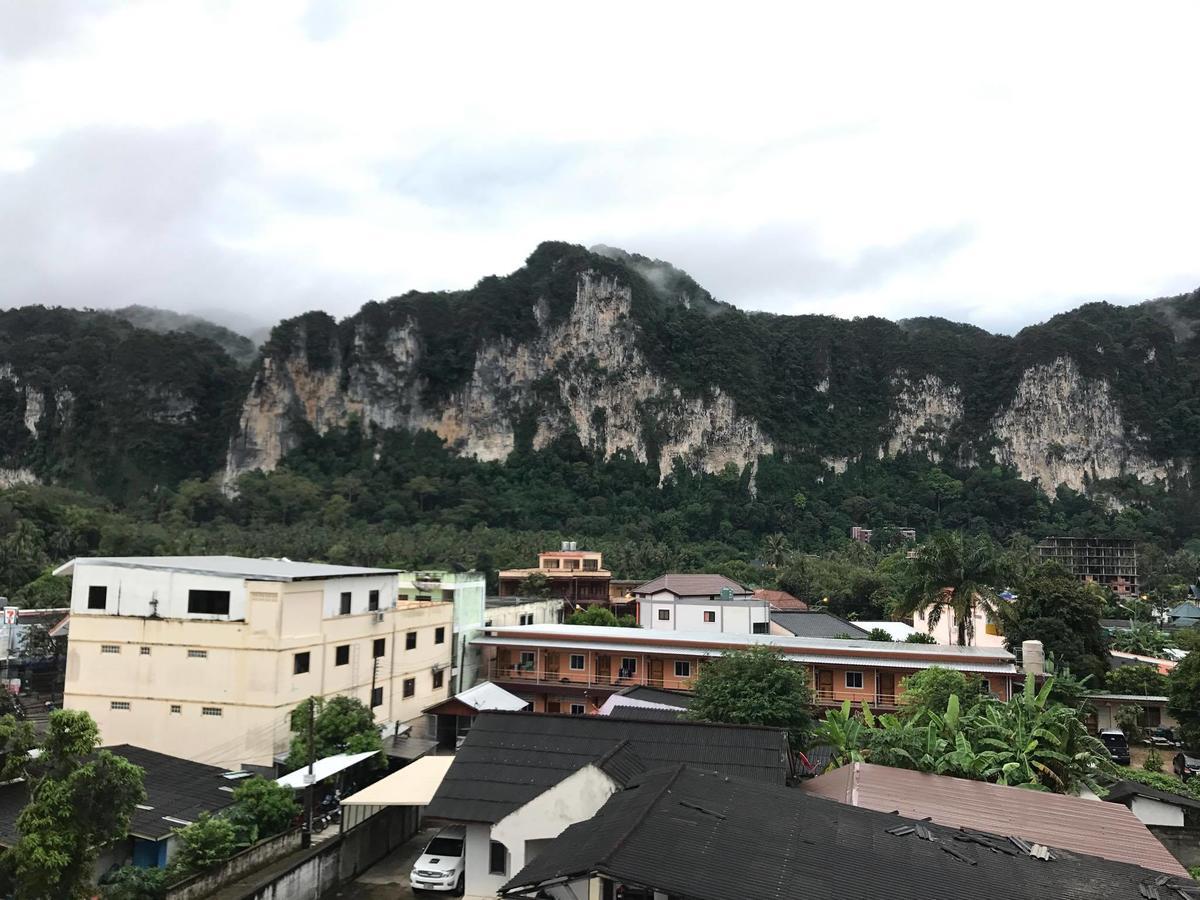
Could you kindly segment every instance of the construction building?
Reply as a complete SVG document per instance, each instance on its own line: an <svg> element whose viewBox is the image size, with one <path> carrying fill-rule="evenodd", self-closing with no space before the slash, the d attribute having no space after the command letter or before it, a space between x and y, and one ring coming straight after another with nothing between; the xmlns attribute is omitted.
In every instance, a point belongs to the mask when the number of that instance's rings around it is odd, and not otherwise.
<svg viewBox="0 0 1200 900"><path fill-rule="evenodd" d="M1083 581L1102 585L1121 595L1134 596L1139 593L1137 550L1134 541L1128 539L1054 536L1046 538L1036 546L1042 559L1055 561L1077 578Z"/></svg>

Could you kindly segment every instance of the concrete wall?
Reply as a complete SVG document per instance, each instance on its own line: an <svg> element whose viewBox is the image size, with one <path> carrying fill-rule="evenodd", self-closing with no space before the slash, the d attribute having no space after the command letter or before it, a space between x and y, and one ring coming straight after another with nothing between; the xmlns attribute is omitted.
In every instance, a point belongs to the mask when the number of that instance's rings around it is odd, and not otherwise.
<svg viewBox="0 0 1200 900"><path fill-rule="evenodd" d="M298 828L256 844L235 855L214 871L201 873L175 885L167 891L165 900L194 900L207 896L221 887L300 848L301 832Z"/></svg>
<svg viewBox="0 0 1200 900"><path fill-rule="evenodd" d="M769 604L764 601L746 600L723 601L704 598L677 598L665 590L639 601L639 622L643 628L654 630L750 634L756 624L765 629L769 627ZM705 621L705 613L711 614L713 621ZM666 612L667 618L659 618L662 612Z"/></svg>
<svg viewBox="0 0 1200 900"><path fill-rule="evenodd" d="M1148 828L1155 836L1182 865L1188 868L1200 866L1200 826L1170 827L1153 825Z"/></svg>
<svg viewBox="0 0 1200 900"><path fill-rule="evenodd" d="M1144 824L1182 828L1184 824L1184 810L1180 807L1157 800L1134 796L1132 803L1131 810Z"/></svg>
<svg viewBox="0 0 1200 900"><path fill-rule="evenodd" d="M954 645L958 643L957 626L953 610L948 607L943 607L937 626L930 630L926 613L919 612L914 615L912 625L916 631L929 634L940 644ZM974 633L973 638L969 638L968 643L973 646L997 647L1004 646L1005 640L1002 634L989 634L987 615L981 608L975 608L973 615ZM993 627L992 631L999 630Z"/></svg>

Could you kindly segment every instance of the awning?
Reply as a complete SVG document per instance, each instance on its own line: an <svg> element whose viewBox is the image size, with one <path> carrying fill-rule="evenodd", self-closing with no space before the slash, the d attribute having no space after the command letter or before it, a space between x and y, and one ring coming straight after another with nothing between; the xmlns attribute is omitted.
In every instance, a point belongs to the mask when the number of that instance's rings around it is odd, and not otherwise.
<svg viewBox="0 0 1200 900"><path fill-rule="evenodd" d="M403 768L341 801L342 806L423 806L429 804L454 760L453 756L428 756L417 760Z"/></svg>
<svg viewBox="0 0 1200 900"><path fill-rule="evenodd" d="M373 751L355 754L338 754L315 761L313 765L313 782L319 782L348 768L374 755ZM305 788L308 769L307 765L282 777L277 779L277 784L298 789Z"/></svg>
<svg viewBox="0 0 1200 900"><path fill-rule="evenodd" d="M478 711L501 710L515 711L524 709L529 705L527 701L515 695L496 684L485 681L448 699L426 708L423 712L436 714L441 706L455 702L462 704Z"/></svg>

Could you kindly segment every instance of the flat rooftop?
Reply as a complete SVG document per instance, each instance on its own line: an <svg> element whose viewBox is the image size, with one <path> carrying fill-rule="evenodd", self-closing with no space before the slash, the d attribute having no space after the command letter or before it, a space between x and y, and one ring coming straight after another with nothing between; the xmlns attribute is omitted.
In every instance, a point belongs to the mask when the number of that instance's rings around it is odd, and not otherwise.
<svg viewBox="0 0 1200 900"><path fill-rule="evenodd" d="M238 577L250 580L284 582L398 574L398 570L335 565L320 563L297 562L286 559L260 558L247 558L231 556L147 556L143 557L95 557L74 559L55 570L55 575L72 575L76 566L109 566L123 568L183 572L224 577Z"/></svg>

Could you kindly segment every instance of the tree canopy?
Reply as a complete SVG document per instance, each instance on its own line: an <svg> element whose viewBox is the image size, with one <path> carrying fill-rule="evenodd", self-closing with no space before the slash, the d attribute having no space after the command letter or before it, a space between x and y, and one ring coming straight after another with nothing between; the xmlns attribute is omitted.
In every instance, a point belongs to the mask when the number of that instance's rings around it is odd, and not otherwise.
<svg viewBox="0 0 1200 900"><path fill-rule="evenodd" d="M745 650L732 651L703 663L694 687L695 697L687 716L699 721L772 726L786 729L793 746L804 746L812 720L809 711L811 693L803 667L787 661L764 644Z"/></svg>
<svg viewBox="0 0 1200 900"><path fill-rule="evenodd" d="M314 711L313 744L315 760L339 753L360 753L374 751L378 753L377 764L383 765L382 744L379 728L370 709L356 698L340 695L326 699L315 697L305 700L291 713L290 724L293 736L287 761L288 770L295 770L307 764L309 757L308 726L310 704Z"/></svg>
<svg viewBox="0 0 1200 900"><path fill-rule="evenodd" d="M1096 684L1102 683L1108 669L1106 637L1100 624L1101 608L1095 595L1085 586L1055 563L1046 563L1036 567L1020 584L1020 593L1005 627L1006 644L1011 651L1018 652L1024 639L1036 639L1042 642L1048 655L1053 654L1058 663L1066 666L1077 675L1092 675Z"/></svg>

